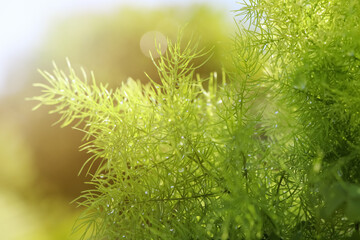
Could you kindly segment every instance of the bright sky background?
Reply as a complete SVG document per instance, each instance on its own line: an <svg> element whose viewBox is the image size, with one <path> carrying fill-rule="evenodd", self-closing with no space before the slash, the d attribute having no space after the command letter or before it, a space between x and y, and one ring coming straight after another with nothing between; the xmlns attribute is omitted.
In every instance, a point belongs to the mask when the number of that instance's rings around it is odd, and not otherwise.
<svg viewBox="0 0 360 240"><path fill-rule="evenodd" d="M1 2L0 13L0 96L4 95L8 93L5 88L5 79L8 69L11 65L15 64L18 59L40 43L41 38L44 34L48 26L57 19L78 13L89 12L107 12L116 9L122 5L134 5L144 7L155 7L163 5L167 6L178 5L186 5L200 3L206 3L213 6L217 9L222 8L226 11L229 11L229 16L232 16L231 10L238 8L237 0L5 0Z"/></svg>

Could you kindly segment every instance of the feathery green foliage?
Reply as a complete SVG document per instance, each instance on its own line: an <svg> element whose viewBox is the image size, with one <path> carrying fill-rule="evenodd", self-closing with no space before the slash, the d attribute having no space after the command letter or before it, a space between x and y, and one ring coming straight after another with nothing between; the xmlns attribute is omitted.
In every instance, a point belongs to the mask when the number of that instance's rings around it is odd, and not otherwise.
<svg viewBox="0 0 360 240"><path fill-rule="evenodd" d="M191 42L183 49L180 36L176 43L169 42L167 52L154 62L162 83L151 81L145 85L130 79L119 88L112 91L96 83L92 74L89 81L85 71L79 78L69 64L69 75L56 68L52 74L42 72L49 85L36 84L43 89L44 95L33 98L46 105L56 105L52 113L59 113L62 126L72 125L85 133L83 149L92 155L83 167L92 176L92 189L84 192L77 202L86 208L76 228L87 230L82 237L88 239L348 239L356 239L359 235L360 208L359 163L359 64L359 3L355 1L247 0L239 11L245 27L240 26L234 40L234 50L229 57L234 66L221 74L211 73L209 79L202 79L194 73L200 66L193 65L193 59L200 58L206 61L206 53Z"/></svg>

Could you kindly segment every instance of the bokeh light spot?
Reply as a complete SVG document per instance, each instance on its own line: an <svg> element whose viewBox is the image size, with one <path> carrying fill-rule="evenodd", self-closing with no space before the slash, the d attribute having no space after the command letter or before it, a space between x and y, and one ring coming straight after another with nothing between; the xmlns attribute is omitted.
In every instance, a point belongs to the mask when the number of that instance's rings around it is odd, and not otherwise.
<svg viewBox="0 0 360 240"><path fill-rule="evenodd" d="M167 48L167 40L165 36L161 32L155 31L149 31L149 32L144 33L140 40L140 48L143 54L148 57L152 57L156 58L160 56L159 55L158 50L161 50L161 54L164 54ZM150 51L151 52L151 56L150 53Z"/></svg>

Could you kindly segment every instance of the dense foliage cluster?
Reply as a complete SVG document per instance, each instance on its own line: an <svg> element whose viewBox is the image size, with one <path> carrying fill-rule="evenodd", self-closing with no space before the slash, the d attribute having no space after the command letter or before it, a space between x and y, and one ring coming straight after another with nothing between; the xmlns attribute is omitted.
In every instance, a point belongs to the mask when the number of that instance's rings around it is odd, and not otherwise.
<svg viewBox="0 0 360 240"><path fill-rule="evenodd" d="M360 207L360 173L359 64L360 30L359 26L360 4L356 1L247 0L238 12L242 22L234 39L234 48L229 58L233 66L222 73L211 73L209 79L202 79L194 73L199 66L192 65L194 59L201 58L206 62L206 53L191 42L183 48L180 40L168 43L168 51L154 62L161 80L160 84L151 80L147 85L131 79L113 92L102 85L97 85L92 74L91 83L83 70L82 81L69 64L69 75L55 68L54 74L43 73L49 84L38 84L45 93L35 99L46 105L55 105L53 112L61 113L62 127L72 124L85 133L85 144L80 148L92 154L84 166L92 176L93 189L86 191L78 200L86 209L77 227L85 229L84 238L95 239L357 239L359 235Z"/></svg>

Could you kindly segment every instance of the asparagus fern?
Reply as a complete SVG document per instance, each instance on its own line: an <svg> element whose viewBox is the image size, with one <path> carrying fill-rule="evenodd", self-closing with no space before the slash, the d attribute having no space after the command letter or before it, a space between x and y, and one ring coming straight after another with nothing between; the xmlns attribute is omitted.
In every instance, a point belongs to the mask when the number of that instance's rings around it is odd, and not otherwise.
<svg viewBox="0 0 360 240"><path fill-rule="evenodd" d="M45 105L54 105L53 113L59 113L61 126L71 126L84 132L84 143L80 149L92 154L82 169L92 176L92 188L81 195L77 202L86 208L76 228L85 229L83 239L324 239L355 239L359 234L360 208L359 165L359 76L358 35L359 3L355 1L297 1L247 0L238 12L242 22L234 39L233 51L229 57L233 67L221 73L211 73L206 80L195 74L199 66L194 65L193 60L201 57L205 63L207 53L191 42L183 46L180 36L176 43L168 42L168 51L157 60L153 60L162 82L158 83L149 78L148 85L131 79L113 91L97 84L94 75L88 76L84 70L79 77L69 63L69 72L65 73L56 67L53 73L42 72L48 83L35 85L43 89L43 95L32 98Z"/></svg>

